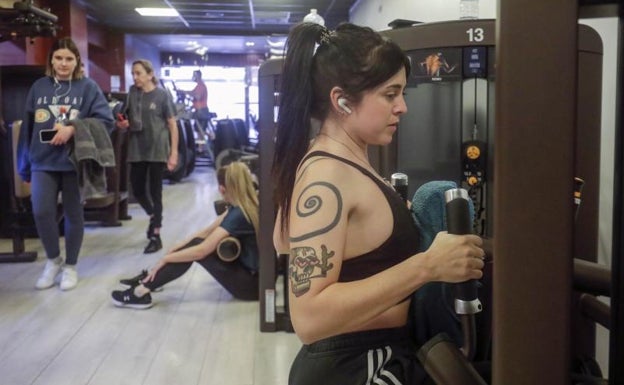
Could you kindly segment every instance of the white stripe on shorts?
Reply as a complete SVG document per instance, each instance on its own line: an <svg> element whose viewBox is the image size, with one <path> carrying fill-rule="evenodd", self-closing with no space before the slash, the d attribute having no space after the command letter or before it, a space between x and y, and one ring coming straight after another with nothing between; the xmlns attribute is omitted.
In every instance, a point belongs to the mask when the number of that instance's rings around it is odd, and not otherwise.
<svg viewBox="0 0 624 385"><path fill-rule="evenodd" d="M389 345L382 349L374 349L369 350L367 355L368 367L368 378L365 385L370 385L374 384L381 385L403 385L391 372L387 371L384 367L390 359L392 355L392 350Z"/></svg>

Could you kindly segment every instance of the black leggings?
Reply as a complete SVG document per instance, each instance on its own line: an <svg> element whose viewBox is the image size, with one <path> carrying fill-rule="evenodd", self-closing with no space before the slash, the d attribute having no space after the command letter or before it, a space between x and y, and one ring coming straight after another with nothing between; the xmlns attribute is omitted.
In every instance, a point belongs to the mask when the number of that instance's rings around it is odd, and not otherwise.
<svg viewBox="0 0 624 385"><path fill-rule="evenodd" d="M195 261L207 271L233 296L238 299L245 300L258 300L259 296L259 282L257 273L252 273L243 266L239 259L232 262L223 262L214 251L203 259ZM179 262L177 263L168 263L158 271L153 281L144 284L144 286L151 290L158 288L182 276L191 266L193 262ZM200 238L195 238L179 249L188 248L199 244L204 240Z"/></svg>
<svg viewBox="0 0 624 385"><path fill-rule="evenodd" d="M150 222L154 228L160 228L162 224L162 213L163 209L162 200L162 187L165 165L163 162L131 162L130 177L133 195L144 210L151 217Z"/></svg>

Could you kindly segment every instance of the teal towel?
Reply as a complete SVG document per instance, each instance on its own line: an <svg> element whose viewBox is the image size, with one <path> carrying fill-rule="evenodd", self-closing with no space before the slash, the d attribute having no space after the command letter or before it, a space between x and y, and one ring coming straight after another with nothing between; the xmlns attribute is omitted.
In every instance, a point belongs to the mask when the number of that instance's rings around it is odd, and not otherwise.
<svg viewBox="0 0 624 385"><path fill-rule="evenodd" d="M411 210L413 219L420 231L420 242L421 252L427 250L438 232L447 230L446 219L446 213L445 209L446 205L444 194L447 190L457 188L457 184L452 181L432 181L426 183L419 187L413 196ZM474 219L474 204L470 199L469 204L470 217Z"/></svg>
<svg viewBox="0 0 624 385"><path fill-rule="evenodd" d="M412 295L410 323L417 346L422 345L438 334L444 332L458 347L462 345L463 337L460 324L454 310L454 302L453 285L443 282L431 282L424 285ZM422 185L413 195L411 210L413 219L420 232L420 252L426 251L431 245L437 233L447 229L446 216L446 204L444 194L447 190L457 188L456 182L450 181L432 181ZM474 218L474 206L472 200L469 200L469 211L471 218Z"/></svg>

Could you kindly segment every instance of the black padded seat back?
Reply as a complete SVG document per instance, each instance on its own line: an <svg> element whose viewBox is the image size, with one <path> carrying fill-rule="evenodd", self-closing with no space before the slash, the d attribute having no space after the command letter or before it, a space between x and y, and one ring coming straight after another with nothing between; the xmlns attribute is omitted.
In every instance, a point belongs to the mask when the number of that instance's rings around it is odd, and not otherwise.
<svg viewBox="0 0 624 385"><path fill-rule="evenodd" d="M3 159L11 163L9 168L14 176L9 176L7 183L13 187L8 189L8 205L2 206L2 210L7 210L9 211L0 213L0 224L3 228L3 235L6 226L7 233L12 237L12 251L8 252L0 252L0 263L27 262L32 262L36 260L37 256L37 252L27 252L25 249L25 243L24 239L27 233L32 236L36 236L33 219L29 207L31 191L30 184L25 183L18 174L17 159L17 147L19 135L21 128L21 121L14 121L11 125L11 129L8 133L11 138L10 149L11 154ZM9 144L7 140L7 150Z"/></svg>
<svg viewBox="0 0 624 385"><path fill-rule="evenodd" d="M14 190L15 197L22 199L30 197L31 193L31 188L30 184L23 181L18 172L17 155L17 149L20 131L23 121L19 120L14 122L13 121L11 134L12 142L12 158Z"/></svg>
<svg viewBox="0 0 624 385"><path fill-rule="evenodd" d="M244 120L240 119L234 119L231 121L233 121L236 131L238 139L239 146L245 146L249 145L249 131L246 124Z"/></svg>
<svg viewBox="0 0 624 385"><path fill-rule="evenodd" d="M239 149L240 145L237 132L234 123L231 119L222 119L217 121L215 133L214 148L214 152L216 156L222 151L228 149Z"/></svg>

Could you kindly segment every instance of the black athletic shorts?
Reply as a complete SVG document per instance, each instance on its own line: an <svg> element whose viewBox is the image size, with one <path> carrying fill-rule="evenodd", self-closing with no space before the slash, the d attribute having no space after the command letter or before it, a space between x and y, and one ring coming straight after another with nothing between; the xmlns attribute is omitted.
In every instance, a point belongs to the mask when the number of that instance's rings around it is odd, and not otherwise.
<svg viewBox="0 0 624 385"><path fill-rule="evenodd" d="M289 378L289 385L366 385L370 384L405 385L418 385L430 383L424 370L420 365L416 356L416 348L409 337L407 328L394 328L350 333L332 337L307 345L302 346L291 367Z"/></svg>

